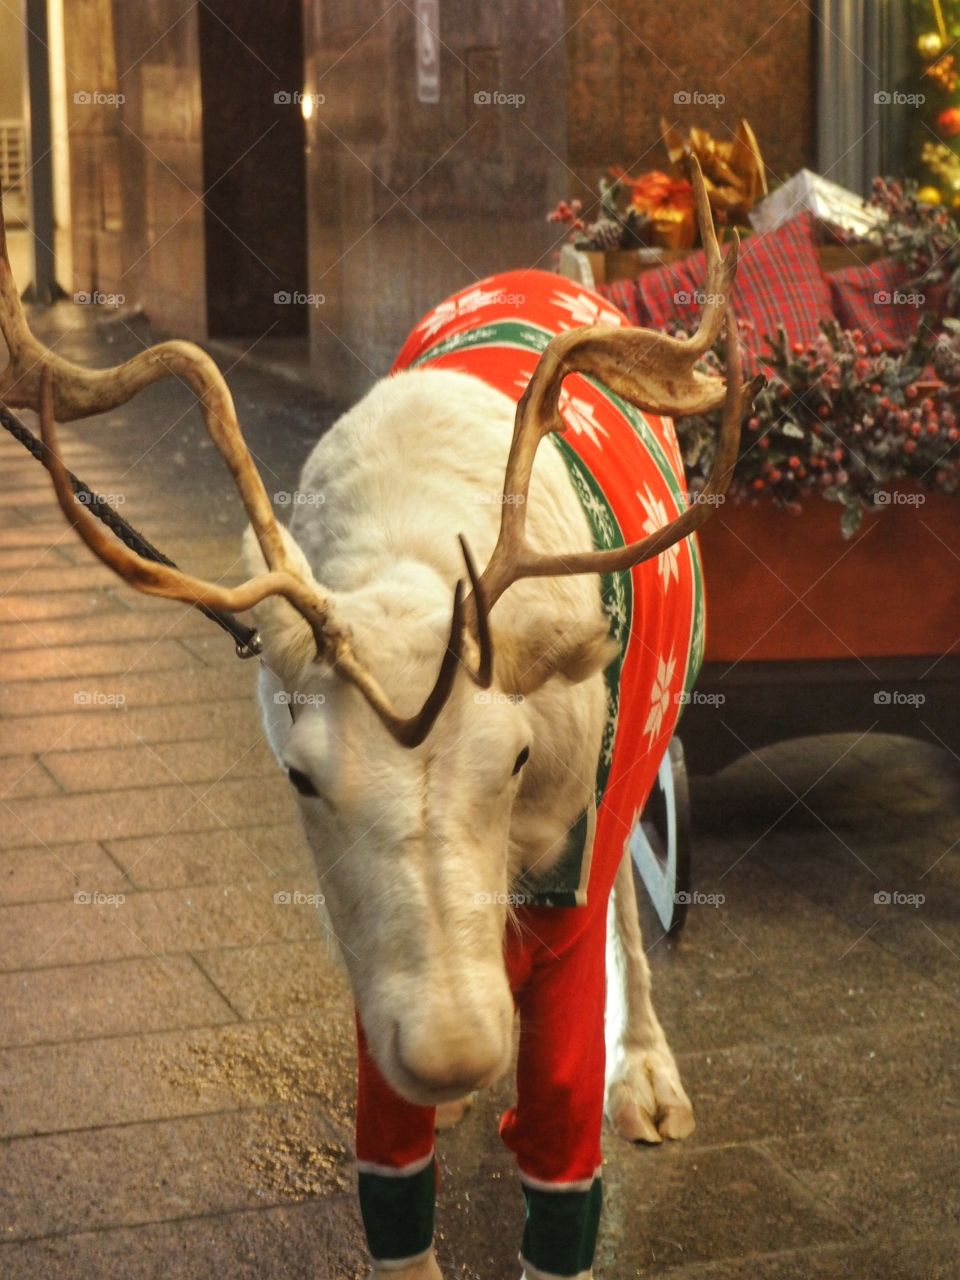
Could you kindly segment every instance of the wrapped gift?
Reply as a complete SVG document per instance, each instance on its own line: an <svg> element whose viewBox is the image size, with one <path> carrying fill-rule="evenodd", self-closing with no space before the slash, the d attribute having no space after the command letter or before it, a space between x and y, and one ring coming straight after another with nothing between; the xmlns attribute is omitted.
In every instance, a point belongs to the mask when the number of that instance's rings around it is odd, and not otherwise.
<svg viewBox="0 0 960 1280"><path fill-rule="evenodd" d="M721 221L729 223L744 223L750 210L767 192L764 162L753 130L745 119L741 120L731 140L716 140L708 130L695 127L685 131L661 118L661 129L671 166L676 170L683 169L690 155L695 155L700 164L711 205Z"/></svg>
<svg viewBox="0 0 960 1280"><path fill-rule="evenodd" d="M652 239L656 246L673 249L689 249L695 244L697 232L692 185L684 178L678 178L659 171L652 171L632 179L618 170L616 177L630 191L630 207L652 224Z"/></svg>
<svg viewBox="0 0 960 1280"><path fill-rule="evenodd" d="M865 203L862 197L804 168L757 205L750 213L750 222L758 232L768 231L786 222L803 210L811 210L817 218L831 226L861 237L885 219L885 213Z"/></svg>

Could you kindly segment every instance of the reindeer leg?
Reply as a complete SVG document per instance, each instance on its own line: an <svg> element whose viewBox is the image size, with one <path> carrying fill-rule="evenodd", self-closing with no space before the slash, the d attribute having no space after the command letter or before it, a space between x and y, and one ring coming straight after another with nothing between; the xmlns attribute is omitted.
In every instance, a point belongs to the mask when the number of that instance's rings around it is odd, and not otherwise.
<svg viewBox="0 0 960 1280"><path fill-rule="evenodd" d="M605 1113L615 1133L628 1141L658 1143L664 1138L684 1138L694 1130L693 1109L680 1080L678 1068L652 1004L650 970L643 947L630 854L626 850L618 870L612 898L613 920L608 939L607 1034L607 1070Z"/></svg>

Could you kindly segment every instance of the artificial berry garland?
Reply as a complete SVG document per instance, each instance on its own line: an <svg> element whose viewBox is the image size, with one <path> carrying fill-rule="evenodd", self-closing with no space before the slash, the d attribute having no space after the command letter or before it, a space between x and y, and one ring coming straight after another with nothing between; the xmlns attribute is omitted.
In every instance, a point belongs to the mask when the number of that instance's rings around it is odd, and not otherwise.
<svg viewBox="0 0 960 1280"><path fill-rule="evenodd" d="M843 506L841 523L844 536L850 537L860 525L864 511L881 509L875 495L906 479L925 488L955 493L960 483L960 425L960 323L948 320L942 333L923 325L904 353L892 354L864 342L861 331L844 331L834 322L823 322L819 339L811 346L789 345L782 330L770 343L767 386L757 396L753 413L744 424L739 457L728 495L735 501L767 501L798 515L806 498L816 493ZM719 414L679 419L677 427L692 492L702 489L710 470L719 422ZM723 372L719 344L703 363Z"/></svg>

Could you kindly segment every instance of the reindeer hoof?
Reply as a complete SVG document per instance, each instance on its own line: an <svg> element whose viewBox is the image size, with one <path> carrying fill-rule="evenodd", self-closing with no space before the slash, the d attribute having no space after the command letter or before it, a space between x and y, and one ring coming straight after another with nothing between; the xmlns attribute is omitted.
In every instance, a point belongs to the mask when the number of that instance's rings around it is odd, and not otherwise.
<svg viewBox="0 0 960 1280"><path fill-rule="evenodd" d="M436 1109L435 1130L440 1131L452 1128L459 1123L473 1104L477 1095L473 1092L461 1099L446 1103L439 1104Z"/></svg>
<svg viewBox="0 0 960 1280"><path fill-rule="evenodd" d="M605 1109L608 1120L615 1133L627 1141L658 1144L664 1139L683 1139L691 1134L695 1126L692 1107L682 1085L673 1056L668 1046L651 1050L631 1049L623 1053L606 1087Z"/></svg>

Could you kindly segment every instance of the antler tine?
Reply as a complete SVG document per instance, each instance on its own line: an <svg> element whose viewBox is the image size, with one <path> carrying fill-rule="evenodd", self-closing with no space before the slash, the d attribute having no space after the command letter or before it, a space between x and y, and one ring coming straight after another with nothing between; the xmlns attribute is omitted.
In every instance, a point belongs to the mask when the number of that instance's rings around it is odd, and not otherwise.
<svg viewBox="0 0 960 1280"><path fill-rule="evenodd" d="M637 543L607 551L544 555L532 552L525 538L526 503L534 458L541 439L552 430L563 429L556 406L561 382L570 367L549 368L540 386L536 386L540 370L551 351L548 347L518 407L514 435L508 458L499 536L494 551L481 579L482 610L488 611L511 584L523 578L622 571L655 556L696 529L713 513L716 503L710 500L726 493L738 453L741 420L766 380L760 374L743 388L738 336L734 312L728 306L726 338L727 382L720 438L709 480L698 501L661 529ZM476 634L481 606L471 596L469 621ZM580 372L589 362L582 358L575 365ZM545 405L546 387L550 387L549 404ZM618 330L605 331L611 341ZM615 380L608 373L604 380L609 384ZM638 403L635 393L628 398Z"/></svg>
<svg viewBox="0 0 960 1280"><path fill-rule="evenodd" d="M215 362L195 344L172 340L142 351L121 365L104 370L85 370L42 345L29 328L9 261L3 217L0 206L0 329L8 347L9 361L0 378L0 401L9 407L39 410L44 370L54 371L54 415L63 422L98 414L126 403L144 388L169 375L179 378L197 395L208 432L232 474L270 570L289 570L285 547L266 491L240 431L232 396Z"/></svg>
<svg viewBox="0 0 960 1280"><path fill-rule="evenodd" d="M717 238L709 199L698 158L691 153L689 160L697 217L707 268L704 302L698 327L687 343L688 349L702 355L713 346L722 326L726 306L736 273L739 255L739 236L734 230L731 250L725 259L721 254Z"/></svg>
<svg viewBox="0 0 960 1280"><path fill-rule="evenodd" d="M93 553L125 581L142 592L212 609L240 612L250 609L271 596L282 596L306 619L313 631L319 651L340 675L355 686L397 741L405 747L416 747L425 739L450 694L462 654L464 625L463 582L457 582L449 639L435 684L416 716L402 717L374 678L355 657L347 634L334 620L330 597L291 571L270 569L235 587L225 587L200 579L171 566L146 560L113 538L76 497L58 450L52 369L44 368L40 378L40 413L41 435L48 448L49 468L57 500L64 515Z"/></svg>

